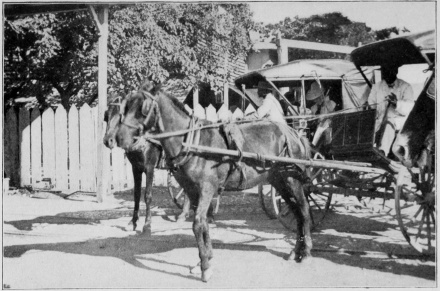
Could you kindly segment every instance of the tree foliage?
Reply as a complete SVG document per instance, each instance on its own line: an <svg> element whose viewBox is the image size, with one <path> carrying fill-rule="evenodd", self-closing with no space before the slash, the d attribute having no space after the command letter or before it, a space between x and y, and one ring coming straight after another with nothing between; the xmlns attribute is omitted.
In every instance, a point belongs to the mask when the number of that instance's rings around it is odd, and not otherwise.
<svg viewBox="0 0 440 291"><path fill-rule="evenodd" d="M350 46L356 47L360 44L366 44L378 40L389 38L392 32L399 34L397 27L389 28L378 31L374 31L364 23L354 22L339 12L334 12L320 15L314 15L305 18L301 18L297 16L293 18L288 17L276 24L269 24L264 26L260 26L260 31L265 38L273 38L277 33L281 33L282 38L334 44ZM289 60L295 59L314 58L345 58L343 54L296 49L289 49Z"/></svg>
<svg viewBox="0 0 440 291"><path fill-rule="evenodd" d="M179 78L185 86L205 82L209 83L214 90L222 88L224 82L230 81L230 76L225 66L224 57L245 57L251 46L247 32L254 27L248 4L179 4L153 3L155 4L117 5L111 6L109 18L109 38L108 81L109 89L121 93L137 88L142 80L149 76L158 83L171 78ZM67 107L72 104L80 104L92 100L97 91L97 47L98 33L90 15L86 11L65 13L36 15L29 17L7 19L5 26L5 54L8 64L8 77L5 83L5 101L11 101L18 97L36 96L40 104L60 101Z"/></svg>
<svg viewBox="0 0 440 291"><path fill-rule="evenodd" d="M95 27L87 13L80 12L76 13L42 14L22 18L8 19L5 23L5 56L7 60L7 78L5 78L5 101L11 101L18 97L36 96L41 106L43 104L61 101L66 106L78 99L91 94L96 90L97 64L96 42L98 38ZM53 96L59 97L51 101Z"/></svg>

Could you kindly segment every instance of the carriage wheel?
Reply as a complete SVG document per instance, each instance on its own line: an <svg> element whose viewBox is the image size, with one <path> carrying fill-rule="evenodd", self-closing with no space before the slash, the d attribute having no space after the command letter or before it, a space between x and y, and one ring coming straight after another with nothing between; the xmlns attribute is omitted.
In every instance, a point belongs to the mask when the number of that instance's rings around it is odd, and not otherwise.
<svg viewBox="0 0 440 291"><path fill-rule="evenodd" d="M328 211L331 204L332 194L321 191L323 186L326 185L326 181L330 180L333 175L331 170L319 168L315 169L310 167L309 172L313 186L310 192L305 191L305 195L309 203L311 219L312 219L312 228L314 228L320 224ZM279 193L270 185L265 185L259 187L260 193L260 201L265 212L272 219L276 218L288 229L294 231L296 230L296 220L294 215ZM313 157L316 159L325 159L319 152Z"/></svg>
<svg viewBox="0 0 440 291"><path fill-rule="evenodd" d="M169 195L170 195L172 200L179 209L183 209L183 206L186 198L186 194L184 190L179 184L173 176L171 171L168 171L167 185ZM216 214L218 213L220 201L220 195L216 195L212 200L213 211L215 215Z"/></svg>
<svg viewBox="0 0 440 291"><path fill-rule="evenodd" d="M436 235L435 190L435 172L428 168L420 171L418 185L409 183L409 179L405 177L404 172L400 171L397 179L395 191L395 205L397 218L401 232L409 244L420 253L428 255L435 255Z"/></svg>

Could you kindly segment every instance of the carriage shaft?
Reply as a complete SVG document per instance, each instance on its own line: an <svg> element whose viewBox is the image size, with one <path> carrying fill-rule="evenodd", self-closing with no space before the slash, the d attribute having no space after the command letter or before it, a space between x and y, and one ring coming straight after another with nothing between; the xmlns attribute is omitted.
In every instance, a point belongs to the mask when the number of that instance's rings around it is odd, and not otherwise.
<svg viewBox="0 0 440 291"><path fill-rule="evenodd" d="M282 163L294 164L301 165L318 168L325 168L343 170L349 170L359 172L373 173L380 174L384 174L388 172L384 170L377 168L367 166L363 163L350 162L346 163L339 161L324 160L304 159L299 159L287 157L281 157L269 155L262 155L254 153L248 152L240 152L236 150L223 149L219 148L203 146L197 145L199 146L183 143L183 146L188 148L190 151L195 152L207 153L237 157L242 157L250 159L259 160L263 160Z"/></svg>

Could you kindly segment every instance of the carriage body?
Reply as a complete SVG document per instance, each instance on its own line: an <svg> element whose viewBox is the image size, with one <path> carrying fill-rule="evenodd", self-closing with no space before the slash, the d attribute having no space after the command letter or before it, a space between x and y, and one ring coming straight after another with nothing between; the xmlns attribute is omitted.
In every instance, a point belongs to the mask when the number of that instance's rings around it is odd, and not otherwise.
<svg viewBox="0 0 440 291"><path fill-rule="evenodd" d="M318 116L318 121L331 119L330 143L326 147L315 155L315 159L335 159L328 164L348 163L346 169L326 167L308 167L313 184L309 189L309 195L314 193L325 199L320 205L314 205L316 196L309 199L310 208L312 212L317 209L327 211L333 194L342 194L355 197L383 198L383 206L385 201L394 198L396 215L399 226L405 238L414 249L425 254L435 253L435 177L434 168L430 166L408 170L399 163L391 160L380 152L375 146L379 133L375 134L376 110L366 110L361 106L367 101L372 84L376 83L380 75L376 74L381 66L392 63L399 66L415 64L425 64L433 72L433 49L422 52L417 44L418 37L422 37L425 43L436 43L425 39L434 32L427 33L373 43L356 49L351 54L352 62L340 60L301 60L248 73L235 80L236 85L252 98L252 90L257 87L258 81L267 81L274 87L274 93L290 107L295 100L289 100L283 97L288 87L298 87L300 99L296 113L300 118L293 119L293 127L302 131L301 116L307 121L306 109L308 105L305 99L305 92L312 82L317 81L324 85L330 85L334 90L328 97L337 104L335 114ZM283 208L281 200L273 190L260 190L261 200L265 209L271 201L275 211L269 216L277 216L286 227L291 223ZM435 80L432 74L425 83L419 98L434 95L427 92ZM377 175L368 173L373 168L382 169L384 173ZM350 167L356 163L364 163L364 171ZM307 129L313 128L313 122L307 122ZM271 197L265 206L266 195ZM409 171L410 177L402 178ZM325 213L319 216L324 218Z"/></svg>

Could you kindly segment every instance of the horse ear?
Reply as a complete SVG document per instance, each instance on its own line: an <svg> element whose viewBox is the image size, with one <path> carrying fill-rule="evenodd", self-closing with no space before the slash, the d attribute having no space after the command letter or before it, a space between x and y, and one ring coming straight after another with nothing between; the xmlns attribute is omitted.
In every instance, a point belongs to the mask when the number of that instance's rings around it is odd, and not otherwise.
<svg viewBox="0 0 440 291"><path fill-rule="evenodd" d="M150 100L148 99L146 99L143 101L141 113L145 116L147 116L149 112L150 108L149 103Z"/></svg>

